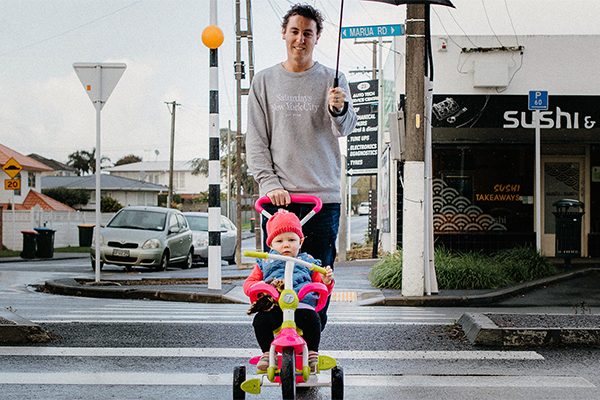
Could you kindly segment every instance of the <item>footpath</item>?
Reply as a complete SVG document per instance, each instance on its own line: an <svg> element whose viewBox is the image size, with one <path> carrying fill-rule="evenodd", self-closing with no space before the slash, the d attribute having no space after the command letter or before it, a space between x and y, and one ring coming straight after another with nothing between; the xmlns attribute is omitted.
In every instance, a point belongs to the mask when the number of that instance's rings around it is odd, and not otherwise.
<svg viewBox="0 0 600 400"><path fill-rule="evenodd" d="M564 345L600 345L600 315L595 314L600 306L600 261L592 259L574 259L569 270L558 275L493 290L440 290L437 294L415 297L402 296L401 290L378 289L371 286L368 277L369 270L380 260L337 261L335 269L336 284L332 300L351 301L358 306L458 307L470 309L458 321L470 341L475 345L502 346L536 346L560 343ZM243 294L242 285L245 278L250 274L253 263L240 266L221 266L221 289L209 289L207 280L208 272L206 266L189 270L171 269L164 272L144 272L134 275L111 269L102 272L100 281L96 282L92 275L46 281L40 290L59 295L111 298L212 303L248 303L248 298ZM40 341L40 327L33 324L8 311L0 311L0 342ZM528 313L530 309L544 307L570 307L574 313L557 315ZM523 314L501 314L501 307L522 307ZM67 258L90 257L82 254L54 253L54 259ZM477 307L498 307L499 311L492 314L477 313ZM0 260L6 262L17 260Z"/></svg>

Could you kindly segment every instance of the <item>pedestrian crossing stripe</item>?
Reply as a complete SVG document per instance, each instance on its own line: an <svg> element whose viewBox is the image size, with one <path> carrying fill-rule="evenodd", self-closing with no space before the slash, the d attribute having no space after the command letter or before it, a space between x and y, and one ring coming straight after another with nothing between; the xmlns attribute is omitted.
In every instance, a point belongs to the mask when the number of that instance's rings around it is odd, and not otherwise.
<svg viewBox="0 0 600 400"><path fill-rule="evenodd" d="M357 292L347 291L343 291L339 292L333 291L331 295L331 301L344 302L352 302L357 301Z"/></svg>

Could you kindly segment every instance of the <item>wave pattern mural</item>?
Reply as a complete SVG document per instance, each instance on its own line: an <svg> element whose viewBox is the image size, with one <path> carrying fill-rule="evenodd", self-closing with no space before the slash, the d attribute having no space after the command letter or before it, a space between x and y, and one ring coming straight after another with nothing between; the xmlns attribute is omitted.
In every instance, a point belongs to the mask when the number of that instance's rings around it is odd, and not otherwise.
<svg viewBox="0 0 600 400"><path fill-rule="evenodd" d="M435 179L432 181L433 197L433 223L435 232L463 232L486 231L507 231L506 227L502 224L497 222L490 214L484 214L480 208L472 204L470 200L460 195L458 191L450 187L441 179Z"/></svg>
<svg viewBox="0 0 600 400"><path fill-rule="evenodd" d="M561 163L547 163L546 166L546 173L550 176L554 177L559 181L570 187L575 191L579 191L579 169L577 164Z"/></svg>

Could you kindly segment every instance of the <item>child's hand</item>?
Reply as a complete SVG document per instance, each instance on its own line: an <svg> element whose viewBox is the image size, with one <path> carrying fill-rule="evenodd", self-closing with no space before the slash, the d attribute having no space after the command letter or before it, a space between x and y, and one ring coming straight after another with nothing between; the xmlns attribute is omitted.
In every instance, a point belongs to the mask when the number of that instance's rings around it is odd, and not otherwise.
<svg viewBox="0 0 600 400"><path fill-rule="evenodd" d="M322 283L326 284L324 285L329 285L332 283L333 279L333 271L330 266L328 266L324 269L326 270L326 274L322 274Z"/></svg>

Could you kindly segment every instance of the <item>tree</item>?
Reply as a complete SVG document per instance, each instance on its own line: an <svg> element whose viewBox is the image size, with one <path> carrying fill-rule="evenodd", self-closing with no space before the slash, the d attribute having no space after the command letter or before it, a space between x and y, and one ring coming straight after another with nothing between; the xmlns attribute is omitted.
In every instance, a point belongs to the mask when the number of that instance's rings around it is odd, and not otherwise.
<svg viewBox="0 0 600 400"><path fill-rule="evenodd" d="M64 187L55 187L49 188L42 189L42 194L50 197L70 207L74 208L78 205L85 205L89 202L90 198L90 194L87 190L83 189L72 189Z"/></svg>
<svg viewBox="0 0 600 400"><path fill-rule="evenodd" d="M230 139L231 147L231 173L234 178L230 181L229 193L234 194L237 190L237 182L235 173L237 166L237 158L236 154L237 144L237 132L231 131ZM246 194L250 194L253 192L254 180L252 176L248 174L248 166L247 168L245 153L242 153L241 162L241 183L242 193ZM220 176L225 178L227 171L227 135L229 131L228 129L220 129ZM208 160L206 159L197 158L191 161L194 168L193 174L196 175L200 174L208 177ZM246 147L242 142L242 150ZM242 139L245 140L245 135Z"/></svg>
<svg viewBox="0 0 600 400"><path fill-rule="evenodd" d="M114 166L118 166L123 165L140 162L144 161L142 159L142 158L133 154L129 154L119 159L114 165Z"/></svg>
<svg viewBox="0 0 600 400"><path fill-rule="evenodd" d="M101 212L104 213L110 213L119 211L120 209L124 207L119 201L108 196L102 196L101 199Z"/></svg>
<svg viewBox="0 0 600 400"><path fill-rule="evenodd" d="M96 156L95 154L96 150L95 148L90 152L83 150L77 151L69 155L67 165L74 167L77 171L78 176L84 175L89 172L94 174L96 169ZM101 163L106 161L110 162L110 158L106 157L101 157Z"/></svg>

